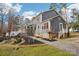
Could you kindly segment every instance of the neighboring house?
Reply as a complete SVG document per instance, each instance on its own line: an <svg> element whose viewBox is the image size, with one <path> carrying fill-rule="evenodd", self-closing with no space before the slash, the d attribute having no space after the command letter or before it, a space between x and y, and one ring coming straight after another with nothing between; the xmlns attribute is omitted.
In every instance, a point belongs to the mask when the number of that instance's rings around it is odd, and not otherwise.
<svg viewBox="0 0 79 59"><path fill-rule="evenodd" d="M7 37L8 35L14 36L17 35L18 33L26 33L26 27L28 22L29 23L29 19L25 18L25 20L22 19L24 18L23 16L14 16L12 17L8 20L8 30L9 32L7 33ZM9 33L9 34L8 33Z"/></svg>
<svg viewBox="0 0 79 59"><path fill-rule="evenodd" d="M43 12L41 13L35 17L33 17L32 21L29 23L27 29L28 27L27 31L28 29L28 33L26 34L30 35L33 35L39 37L50 39L58 37L56 38L65 37L67 36L68 29L68 25L61 15L57 12L55 10L51 10L49 11Z"/></svg>
<svg viewBox="0 0 79 59"><path fill-rule="evenodd" d="M31 21L27 18L23 19L22 17L19 22L20 25L18 26L20 26L19 31L25 32L26 34L27 30L26 31L27 28L27 24Z"/></svg>
<svg viewBox="0 0 79 59"><path fill-rule="evenodd" d="M21 27L22 27L20 22L21 18L21 16L15 16L11 17L8 21L8 29L10 32L13 31L19 31Z"/></svg>

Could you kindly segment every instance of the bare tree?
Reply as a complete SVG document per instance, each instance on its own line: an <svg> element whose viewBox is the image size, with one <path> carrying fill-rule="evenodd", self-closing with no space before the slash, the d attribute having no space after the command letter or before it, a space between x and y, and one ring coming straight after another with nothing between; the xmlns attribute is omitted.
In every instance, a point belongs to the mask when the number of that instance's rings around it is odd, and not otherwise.
<svg viewBox="0 0 79 59"><path fill-rule="evenodd" d="M0 8L0 12L1 20L1 35L3 35L4 31L3 30L4 18L6 16L5 11L4 13L5 8Z"/></svg>
<svg viewBox="0 0 79 59"><path fill-rule="evenodd" d="M71 27L74 29L79 29L79 10L75 8L71 10L73 11L72 12L73 16L72 15L73 21L71 23Z"/></svg>

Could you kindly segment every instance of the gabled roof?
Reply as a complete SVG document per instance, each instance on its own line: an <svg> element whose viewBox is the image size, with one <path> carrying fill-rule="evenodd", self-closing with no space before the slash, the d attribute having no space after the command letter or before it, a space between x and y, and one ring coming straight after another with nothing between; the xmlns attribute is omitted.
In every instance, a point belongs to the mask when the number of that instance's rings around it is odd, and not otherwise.
<svg viewBox="0 0 79 59"><path fill-rule="evenodd" d="M65 20L60 13L54 10L62 19L63 20L66 22L66 24L68 24L67 21L65 21Z"/></svg>
<svg viewBox="0 0 79 59"><path fill-rule="evenodd" d="M55 11L53 10L47 10L49 11L40 12L39 14L32 18L33 19L40 15L41 14L51 11Z"/></svg>
<svg viewBox="0 0 79 59"><path fill-rule="evenodd" d="M49 11L45 11L40 13L36 16L32 18L32 20L39 16L40 15L44 13L46 13L50 11L54 11L58 14L57 17L59 15L62 19L64 21L67 23L60 13L55 10L47 10ZM53 18L53 17L52 16L52 18Z"/></svg>

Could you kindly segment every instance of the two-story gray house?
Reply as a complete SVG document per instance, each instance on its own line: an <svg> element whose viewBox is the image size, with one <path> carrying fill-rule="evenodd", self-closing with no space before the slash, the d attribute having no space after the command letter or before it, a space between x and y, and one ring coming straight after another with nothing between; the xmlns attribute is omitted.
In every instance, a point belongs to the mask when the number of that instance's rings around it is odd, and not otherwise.
<svg viewBox="0 0 79 59"><path fill-rule="evenodd" d="M58 38L62 37L66 37L67 35L68 29L68 25L61 15L57 12L54 10L48 10L50 11L46 11L39 14L35 17L33 17L31 22L29 23L27 28L29 28L27 30L29 35L33 35L33 36L45 38L50 39L57 37Z"/></svg>

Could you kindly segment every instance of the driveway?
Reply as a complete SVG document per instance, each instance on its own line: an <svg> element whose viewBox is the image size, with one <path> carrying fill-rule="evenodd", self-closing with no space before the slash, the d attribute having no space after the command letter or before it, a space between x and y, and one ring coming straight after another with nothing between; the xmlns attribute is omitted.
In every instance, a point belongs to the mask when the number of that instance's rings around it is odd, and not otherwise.
<svg viewBox="0 0 79 59"><path fill-rule="evenodd" d="M73 38L75 41L70 42L72 41L68 41L68 39L72 39L71 38L66 38L66 40L62 40L58 39L57 41L48 41L41 38L31 37L31 38L39 41L49 45L54 46L62 50L70 52L76 54L74 55L79 55L79 41L79 37L75 37ZM75 42L78 42L77 44L73 42L77 41Z"/></svg>

